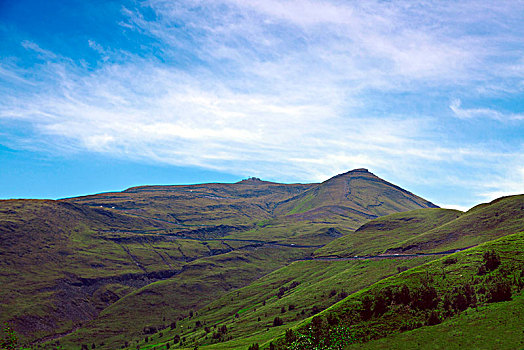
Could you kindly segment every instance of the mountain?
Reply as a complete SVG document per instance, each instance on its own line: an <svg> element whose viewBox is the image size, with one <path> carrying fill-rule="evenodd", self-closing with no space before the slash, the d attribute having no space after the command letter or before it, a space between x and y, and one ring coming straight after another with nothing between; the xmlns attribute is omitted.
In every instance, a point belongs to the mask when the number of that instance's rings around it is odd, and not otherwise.
<svg viewBox="0 0 524 350"><path fill-rule="evenodd" d="M320 184L278 184L253 178L230 184L208 184L173 186L140 186L123 191L59 200L0 200L0 233L3 244L0 248L1 321L7 321L25 342L53 342L56 338L72 347L90 342L108 349L151 328L162 328L232 291L248 285L268 273L310 256L319 247L351 232L370 219L386 214L434 205L363 170L355 170L335 177Z"/></svg>
<svg viewBox="0 0 524 350"><path fill-rule="evenodd" d="M359 343L390 336L394 339L410 339L409 335L400 337L400 333L416 328L427 343L436 335L428 325L443 321L443 329L448 329L447 322L465 327L464 334L470 334L475 330L463 320L483 323L484 317L497 318L503 323L489 326L489 334L508 334L507 342L518 342L519 322L513 319L515 313L505 315L481 312L497 300L499 291L507 299L508 288L516 300L521 300L524 286L524 258L522 254L524 222L520 212L523 196L511 196L478 206L465 213L455 210L429 208L388 215L367 222L354 232L334 240L313 253L313 257L297 260L260 278L244 287L230 291L201 306L192 317L179 317L176 329L167 329L135 339L140 347L171 346L190 348L197 344L203 349L245 349L256 343L266 350L271 342L283 349L310 349L315 347L314 338L325 344L331 339L339 339L340 343L324 347L335 350L356 341L355 347L374 348ZM386 253L390 249L411 238L448 226L460 227L466 239L453 241L455 247L451 252L433 253L437 248L448 249L449 245L420 246L416 254ZM466 339L457 328L455 338L462 344L472 344L472 348L483 348L481 338ZM394 301L394 295L402 290L404 285L408 287L407 302ZM312 322L316 316L321 316L318 335L310 333ZM369 305L370 314L361 319L363 305ZM285 344L282 339L301 339L302 343ZM502 342L489 348L515 348ZM409 346L416 348L423 338L417 338ZM389 347L386 338L376 346ZM369 257L353 258L356 251ZM419 304L417 300L431 300L427 305ZM477 247L469 248L472 239L476 240ZM505 310L509 307L502 305L495 310ZM287 337L290 328L296 335ZM468 223L476 226L466 231ZM354 327L355 333L344 333ZM506 325L513 327L507 331ZM474 298L477 304L471 304ZM462 314L467 309L471 312Z"/></svg>
<svg viewBox="0 0 524 350"><path fill-rule="evenodd" d="M282 184L264 181L255 178L251 178L232 184L215 183L192 185L160 186L149 186L133 187L121 192L106 193L66 199L63 201L95 207L103 207L135 216L144 216L154 218L161 222L168 222L181 229L186 229L196 225L243 225L274 217L274 210L277 204L308 189L316 186L316 184Z"/></svg>
<svg viewBox="0 0 524 350"><path fill-rule="evenodd" d="M365 169L357 169L336 176L312 188L306 190L289 200L279 203L277 213L297 216L305 219L316 215L320 211L346 211L369 218L375 218L383 215L420 208L436 208L436 205L380 178Z"/></svg>

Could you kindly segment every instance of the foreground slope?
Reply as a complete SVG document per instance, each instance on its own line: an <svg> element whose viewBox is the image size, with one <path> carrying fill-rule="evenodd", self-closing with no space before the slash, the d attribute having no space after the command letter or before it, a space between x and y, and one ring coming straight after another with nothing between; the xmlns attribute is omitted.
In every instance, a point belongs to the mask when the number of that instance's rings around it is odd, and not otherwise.
<svg viewBox="0 0 524 350"><path fill-rule="evenodd" d="M446 320L441 324L421 328L366 343L350 345L347 349L411 349L415 350L422 349L426 350L441 349L520 349L524 348L524 338L521 331L524 321L524 293L515 295L511 300L484 305L475 309L471 308L460 314Z"/></svg>
<svg viewBox="0 0 524 350"><path fill-rule="evenodd" d="M456 210L440 209L421 209L413 211L390 215L370 221L356 231L334 241L314 252L315 259L295 262L270 274L243 288L225 295L221 298L200 308L194 317L181 319L175 329L165 330L138 341L140 346L151 344L158 346L190 347L196 343L202 348L217 349L243 349L255 343L268 345L270 340L287 329L299 325L301 321L318 313L334 304L348 294L355 293L382 279L441 257L443 255L423 255L432 253L434 246L418 251L419 255L388 255L379 260L380 253L410 238L460 219L464 214ZM496 238L502 234L510 234L524 230L524 222L517 214L505 216L501 219L493 220L501 217L498 206L483 205L479 208L491 208L483 211L484 225L476 225L478 242ZM519 280L522 256L521 248L522 236L514 236L498 243L493 242L477 251L476 256L483 260L483 254L490 248L497 247L497 252L506 262L517 261L517 265L507 264L500 270L506 274L504 267ZM483 264L474 264L468 260L461 262L455 256L440 259L437 271L425 269L429 277L438 272L452 287L459 275L487 274L476 269ZM343 258L349 251L350 258L355 253L368 255L379 254L376 259L348 260ZM502 200L513 207L521 200L520 195ZM487 286L500 276L488 272L489 279L484 282ZM282 321L282 325L273 324L277 317ZM419 290L413 291L413 298L418 298ZM424 324L425 320L417 320L412 324ZM470 215L465 216L468 221L474 220ZM412 276L406 272L397 276ZM221 334L216 329L228 329ZM429 288L433 288L428 281L424 282ZM333 252L342 257L338 261ZM180 344L172 339L183 340ZM323 259L327 255L331 255L330 259ZM430 317L426 314L420 317ZM407 279L406 284L411 287Z"/></svg>
<svg viewBox="0 0 524 350"><path fill-rule="evenodd" d="M383 280L350 296L316 316L295 327L295 331L276 341L278 349L309 349L316 348L337 349L357 343L364 343L372 340L395 335L408 330L434 325L461 313L469 308L477 308L493 303L511 300L518 297L524 287L524 233L515 233L428 263ZM517 327L513 332L521 332L521 327ZM497 327L501 331L505 329L503 325Z"/></svg>

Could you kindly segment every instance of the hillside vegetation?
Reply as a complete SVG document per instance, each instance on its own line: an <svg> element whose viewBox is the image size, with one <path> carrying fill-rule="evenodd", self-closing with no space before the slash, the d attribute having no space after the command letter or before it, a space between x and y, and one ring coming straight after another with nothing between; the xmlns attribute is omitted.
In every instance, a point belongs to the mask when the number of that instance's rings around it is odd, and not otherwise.
<svg viewBox="0 0 524 350"><path fill-rule="evenodd" d="M517 295L522 287L524 260L522 255L523 235L518 233L459 253L443 255L429 255L436 246L418 250L419 255L389 255L385 258L379 258L388 248L420 234L445 225L461 218L464 214L456 210L438 209L424 209L390 215L370 221L359 228L315 251L314 259L295 262L264 277L243 288L231 292L199 309L193 316L180 318L175 327L161 330L153 334L145 334L142 339L132 339L141 348L192 348L196 344L203 349L246 349L256 343L261 348L277 347L294 349L339 348L362 345L371 340L442 322L453 317L461 317L462 311L473 306L480 310L488 309L491 301L508 298L508 285L512 294ZM498 206L484 205L483 222L486 226L476 225L479 240L496 239L497 235L490 236L489 232L506 230L507 235L524 230L514 219L520 214L505 215L506 220L499 220ZM351 257L356 253L378 256L373 259L344 260L344 256ZM503 199L515 209L522 200L521 195ZM318 334L311 333L312 320L321 316L317 326L321 328ZM329 339L341 338L340 343L330 343ZM348 302L348 310L336 311ZM350 328L356 333L343 333ZM343 258L334 258L332 252ZM359 315L355 319L346 315ZM473 220L468 214L466 220ZM496 221L498 228L491 223ZM324 259L328 254L331 259Z"/></svg>
<svg viewBox="0 0 524 350"><path fill-rule="evenodd" d="M90 344L109 349L129 338L143 339L144 330L162 328L232 291L245 286L266 274L295 261L310 257L314 250L356 229L363 223L379 215L428 206L432 204L363 170L356 170L319 184L277 184L252 178L233 184L208 184L181 186L148 186L132 188L125 191L52 201L22 200L0 201L0 235L4 244L0 246L1 322L7 321L25 343L47 343L52 349L57 339L70 347ZM287 204L294 203L304 193L316 188L319 194L310 210L285 209ZM331 202L324 193L344 193L344 197ZM374 194L365 196L366 184ZM375 194L380 197L381 204L374 199Z"/></svg>
<svg viewBox="0 0 524 350"><path fill-rule="evenodd" d="M340 349L350 345L390 336L414 329L433 326L462 313L469 308L481 308L491 303L507 301L518 298L524 286L524 233L516 233L436 260L382 280L350 296L315 316L304 321L276 342L276 348L291 349ZM521 332L521 327L511 331ZM505 316L512 317L511 313ZM513 325L517 322L508 322Z"/></svg>
<svg viewBox="0 0 524 350"><path fill-rule="evenodd" d="M383 253L388 247L392 247L407 240L420 235L435 228L443 225L458 218L463 214L459 211L455 210L435 208L436 209L421 209L388 215L368 222L363 225L353 232L331 242L315 252L315 256L336 256L343 257L368 254L378 254Z"/></svg>

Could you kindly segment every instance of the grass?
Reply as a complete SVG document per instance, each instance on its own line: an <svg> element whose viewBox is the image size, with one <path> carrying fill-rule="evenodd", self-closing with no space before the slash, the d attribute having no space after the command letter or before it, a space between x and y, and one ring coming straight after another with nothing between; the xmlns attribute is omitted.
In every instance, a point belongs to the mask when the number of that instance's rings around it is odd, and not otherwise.
<svg viewBox="0 0 524 350"><path fill-rule="evenodd" d="M255 281L248 286L228 293L214 301L199 308L193 317L179 320L175 330L162 330L162 337L158 333L149 338L147 344L143 339L137 344L141 347L164 344L176 335L187 339L185 345L197 342L202 349L228 349L245 348L254 343L266 343L284 330L297 324L314 313L327 308L340 300L342 293L352 293L392 274L398 273L398 267L408 268L427 262L431 258L418 258L410 260L344 261L325 262L315 261L295 262ZM212 339L213 332L225 324L228 329L227 336L233 339L220 342ZM284 326L273 327L273 320L277 316L284 320ZM278 296L280 287L286 288L282 295ZM210 327L210 332L206 334L204 327ZM203 326L194 328L198 321Z"/></svg>
<svg viewBox="0 0 524 350"><path fill-rule="evenodd" d="M220 255L202 258L187 264L181 272L172 278L152 283L125 296L105 309L98 317L70 335L62 339L62 344L69 346L91 342L95 339L97 344L104 342L107 348L119 347L125 342L138 334L142 334L144 327L151 326L161 328L199 308L233 289L241 287L269 272L288 263L288 259L295 259L306 254L310 254L312 250L302 249L264 247L251 252L247 251L235 251Z"/></svg>
<svg viewBox="0 0 524 350"><path fill-rule="evenodd" d="M460 211L447 209L433 208L421 209L388 215L368 222L353 232L331 242L315 252L315 256L328 256L332 255L343 256L350 256L370 254L379 254L384 252L387 247L391 247L412 237L419 235L432 229L440 226L457 218L461 215Z"/></svg>
<svg viewBox="0 0 524 350"><path fill-rule="evenodd" d="M333 341L348 345L396 335L406 330L420 327L429 323L433 312L437 323L454 315L461 314L462 304L466 308L473 305L486 306L499 284L511 286L514 295L518 295L524 286L524 233L517 233L500 238L470 249L433 261L380 281L367 288L361 290L322 312L317 320L313 318L307 319L295 327L300 336L298 342L285 344L284 340L280 340L280 348L302 348L298 344L305 342L312 344L323 344L327 348L334 348ZM484 254L489 251L493 251L500 256L500 266L485 274L477 273L485 261ZM387 293L399 293L404 286L410 289L410 302L393 302ZM475 298L466 302L462 296L469 287ZM331 327L326 325L336 319ZM432 296L429 300L423 295ZM450 304L446 305L446 300L450 300ZM433 287L434 294L429 293ZM379 308L375 305L386 305ZM416 306L423 302L422 306Z"/></svg>
<svg viewBox="0 0 524 350"><path fill-rule="evenodd" d="M524 231L524 195L518 195L499 199L489 203L477 206L464 213L455 210L443 209L422 209L388 215L368 222L355 231L329 243L324 247L315 252L315 256L326 256L330 255L347 256L387 253L402 253L435 252L459 249L476 245L512 233Z"/></svg>
<svg viewBox="0 0 524 350"><path fill-rule="evenodd" d="M346 349L425 349L429 350L438 349L518 349L524 348L524 337L522 327L524 323L524 295L521 293L509 301L485 305L476 309L468 309L463 313L447 320L441 324L417 329L403 333L398 334L382 339L371 341L367 343L351 345Z"/></svg>
<svg viewBox="0 0 524 350"><path fill-rule="evenodd" d="M517 195L515 196L505 197L495 200L490 203L480 205L471 209L456 219L428 231L424 233L401 242L396 246L408 251L418 251L423 250L430 251L454 249L470 246L488 241L507 234L524 231L524 195Z"/></svg>
<svg viewBox="0 0 524 350"><path fill-rule="evenodd" d="M143 346L159 345L176 335L185 337L185 346L196 340L201 347L218 348L246 347L255 342L266 343L289 327L299 326L303 320L337 302L342 291L351 294L399 271L427 262L432 258L341 262L294 261L311 255L315 248L298 248L327 244L341 234L351 238L356 245L354 232L360 225L377 216L431 205L432 204L365 171L353 171L336 177L321 184L289 185L260 182L182 186L150 186L130 189L119 193L109 193L56 201L17 200L0 202L0 232L3 244L0 248L1 321L8 320L26 341L75 330L59 339L66 348L95 343L98 348L120 348L128 340ZM395 247L411 237L400 234L391 241L383 231L380 239L370 240L360 236L361 249L375 250L382 245ZM227 339L218 344L209 338L221 325L228 325ZM431 220L442 222L456 212L435 210ZM166 328L161 331L145 344L144 329L148 327ZM230 239L248 239L285 244L281 245L210 239L224 236ZM476 208L477 220L491 211L484 206ZM284 320L284 326L272 327L276 314ZM188 235L199 239L174 239L167 234ZM518 217L513 224L504 226L504 230L518 226ZM176 320L179 327L171 331L169 325ZM281 286L289 288L277 297ZM504 234L499 228L493 228L496 235ZM210 327L207 336L204 327Z"/></svg>

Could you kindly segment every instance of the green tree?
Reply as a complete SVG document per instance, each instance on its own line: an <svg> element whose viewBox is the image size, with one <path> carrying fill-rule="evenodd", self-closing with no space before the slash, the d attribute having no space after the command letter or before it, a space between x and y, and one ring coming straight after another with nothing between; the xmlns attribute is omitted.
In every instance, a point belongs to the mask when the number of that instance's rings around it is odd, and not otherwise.
<svg viewBox="0 0 524 350"><path fill-rule="evenodd" d="M4 326L2 330L2 337L0 341L0 348L3 349L9 350L18 348L18 339L16 333L12 329L7 322L4 322Z"/></svg>

